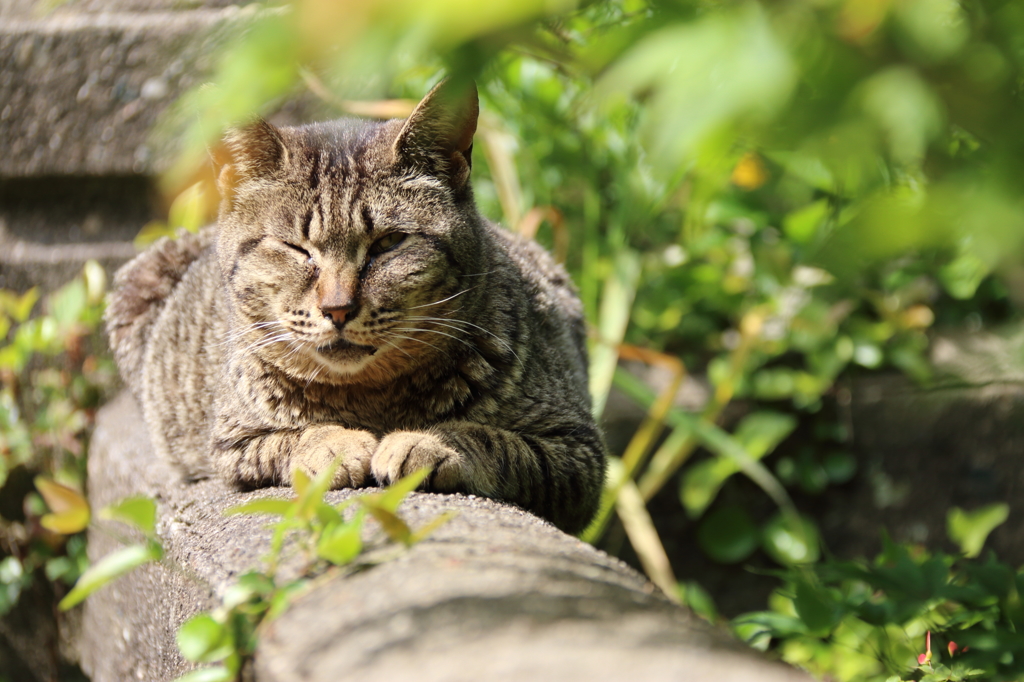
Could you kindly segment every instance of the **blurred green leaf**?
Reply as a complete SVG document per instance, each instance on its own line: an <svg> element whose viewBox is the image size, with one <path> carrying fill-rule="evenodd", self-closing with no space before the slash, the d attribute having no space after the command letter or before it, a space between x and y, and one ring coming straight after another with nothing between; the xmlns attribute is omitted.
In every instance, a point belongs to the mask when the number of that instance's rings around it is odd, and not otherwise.
<svg viewBox="0 0 1024 682"><path fill-rule="evenodd" d="M208 613L201 613L185 621L179 628L176 637L178 647L184 657L192 662L215 662L225 658L234 652L234 644L229 630L221 623L216 620Z"/></svg>
<svg viewBox="0 0 1024 682"><path fill-rule="evenodd" d="M719 619L718 611L713 599L709 593L701 586L697 583L692 581L679 583L678 589L680 601L691 609L699 616L712 623L716 623Z"/></svg>
<svg viewBox="0 0 1024 682"><path fill-rule="evenodd" d="M129 497L105 508L100 511L100 518L115 520L134 526L146 534L151 536L155 534L157 508L154 499L143 497Z"/></svg>
<svg viewBox="0 0 1024 682"><path fill-rule="evenodd" d="M757 528L746 511L741 506L724 506L709 513L703 517L697 531L698 544L707 555L716 561L727 564L737 563L747 558L757 549L761 537Z"/></svg>
<svg viewBox="0 0 1024 682"><path fill-rule="evenodd" d="M796 586L796 593L793 603L798 615L810 632L828 633L839 621L842 616L841 603L825 590L806 581L799 581Z"/></svg>
<svg viewBox="0 0 1024 682"><path fill-rule="evenodd" d="M996 503L971 511L965 511L957 507L950 509L947 516L947 531L950 539L959 545L966 557L975 557L979 555L989 534L997 527L1006 521L1009 515L1009 506L1005 503Z"/></svg>
<svg viewBox="0 0 1024 682"><path fill-rule="evenodd" d="M159 560L162 556L162 548L154 543L148 543L144 545L134 545L120 549L106 556L82 574L75 586L59 603L60 609L65 611L75 606L95 591L120 576L150 562Z"/></svg>
<svg viewBox="0 0 1024 682"><path fill-rule="evenodd" d="M803 524L801 528L795 528L788 518L782 514L777 514L767 522L762 530L762 547L766 553L779 563L785 565L804 564L816 562L820 556L818 531L815 524L810 519L802 518Z"/></svg>
<svg viewBox="0 0 1024 682"><path fill-rule="evenodd" d="M296 509L297 505L295 500L291 500L267 498L262 498L229 508L224 511L224 515L253 514L267 514L281 516L285 516L291 513Z"/></svg>
<svg viewBox="0 0 1024 682"><path fill-rule="evenodd" d="M317 545L317 555L336 565L345 565L349 563L359 555L363 547L361 535L362 529L361 517L356 522L337 524L325 530Z"/></svg>

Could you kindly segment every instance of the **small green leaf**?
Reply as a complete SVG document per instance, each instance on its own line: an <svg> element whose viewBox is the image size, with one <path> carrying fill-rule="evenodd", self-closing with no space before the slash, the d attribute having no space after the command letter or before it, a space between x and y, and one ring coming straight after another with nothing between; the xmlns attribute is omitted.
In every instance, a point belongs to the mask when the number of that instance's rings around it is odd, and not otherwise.
<svg viewBox="0 0 1024 682"><path fill-rule="evenodd" d="M812 563L818 560L820 554L818 533L815 525L810 519L802 518L802 528L793 528L787 517L780 513L774 516L762 529L762 548L775 560L781 564L786 565Z"/></svg>
<svg viewBox="0 0 1024 682"><path fill-rule="evenodd" d="M770 452L795 429L797 423L795 418L790 415L771 411L760 411L749 415L740 422L735 431L735 436L744 446L751 458L760 459Z"/></svg>
<svg viewBox="0 0 1024 682"><path fill-rule="evenodd" d="M135 248L141 250L156 242L160 239L165 237L173 239L176 233L176 229L164 222L160 221L151 221L143 226L133 241Z"/></svg>
<svg viewBox="0 0 1024 682"><path fill-rule="evenodd" d="M697 540L702 550L715 561L726 564L737 563L744 560L757 549L760 540L758 530L744 509L737 506L725 506L711 512L703 518L697 531Z"/></svg>
<svg viewBox="0 0 1024 682"><path fill-rule="evenodd" d="M989 534L1006 520L1009 514L1009 506L1005 503L994 503L971 512L967 512L957 507L952 508L947 514L947 531L951 540L958 544L965 555L972 558L978 556Z"/></svg>
<svg viewBox="0 0 1024 682"><path fill-rule="evenodd" d="M827 199L820 199L801 208L785 216L782 225L784 233L796 243L806 243L810 241L825 222L829 214L829 204Z"/></svg>
<svg viewBox="0 0 1024 682"><path fill-rule="evenodd" d="M224 511L225 516L244 514L266 514L282 516L286 516L296 508L296 503L294 499L287 500L267 498L255 500L236 506L229 508Z"/></svg>
<svg viewBox="0 0 1024 682"><path fill-rule="evenodd" d="M157 509L155 501L150 498L142 497L129 497L105 508L100 511L100 518L119 521L135 527L151 537L155 532Z"/></svg>
<svg viewBox="0 0 1024 682"><path fill-rule="evenodd" d="M408 526L401 518L378 503L374 496L367 496L359 501L365 509L379 522L391 540L407 545L412 545L412 533Z"/></svg>
<svg viewBox="0 0 1024 682"><path fill-rule="evenodd" d="M317 554L322 558L336 565L346 565L358 556L362 550L362 517L350 523L334 525L324 532L317 545Z"/></svg>
<svg viewBox="0 0 1024 682"><path fill-rule="evenodd" d="M393 513L396 512L402 501L423 482L432 471L432 467L424 467L397 481L381 494L379 495L377 505L381 508Z"/></svg>
<svg viewBox="0 0 1024 682"><path fill-rule="evenodd" d="M82 574L72 590L58 603L61 610L66 611L79 603L92 593L118 577L138 567L150 562L159 560L162 556L162 549L158 544L150 542L145 545L135 545L123 548L108 555Z"/></svg>
<svg viewBox="0 0 1024 682"><path fill-rule="evenodd" d="M89 260L84 264L82 274L86 289L88 302L93 305L100 304L103 300L107 285L106 278L106 273L103 267L95 260Z"/></svg>
<svg viewBox="0 0 1024 682"><path fill-rule="evenodd" d="M210 662L222 660L234 652L234 646L229 631L224 625L218 622L208 613L200 613L183 623L177 633L176 638L179 649L186 659L196 662Z"/></svg>
<svg viewBox="0 0 1024 682"><path fill-rule="evenodd" d="M459 512L454 510L449 510L439 515L423 526L415 531L411 538L411 544L417 543L425 539L441 526L457 516Z"/></svg>
<svg viewBox="0 0 1024 682"><path fill-rule="evenodd" d="M678 593L681 602L687 606L699 616L712 623L718 622L719 616L716 606L711 596L702 586L695 582L691 581L678 584Z"/></svg>
<svg viewBox="0 0 1024 682"><path fill-rule="evenodd" d="M231 682L235 679L235 675L227 668L223 666L215 666L204 668L193 671L175 679L173 682Z"/></svg>
<svg viewBox="0 0 1024 682"><path fill-rule="evenodd" d="M311 480L309 476L300 468L296 467L292 473L292 485L298 497L302 498L309 487Z"/></svg>
<svg viewBox="0 0 1024 682"><path fill-rule="evenodd" d="M731 460L721 457L717 457L696 463L685 470L680 490L680 498L690 518L698 518L714 500L725 481L732 475L739 471L739 467Z"/></svg>
<svg viewBox="0 0 1024 682"><path fill-rule="evenodd" d="M796 584L796 593L793 603L797 614L810 632L824 634L829 632L839 621L842 615L841 605L825 590L801 580Z"/></svg>
<svg viewBox="0 0 1024 682"><path fill-rule="evenodd" d="M0 308L16 322L21 323L25 322L28 318L32 309L40 296L40 290L38 286L30 289L20 296L8 291L4 291L0 292Z"/></svg>

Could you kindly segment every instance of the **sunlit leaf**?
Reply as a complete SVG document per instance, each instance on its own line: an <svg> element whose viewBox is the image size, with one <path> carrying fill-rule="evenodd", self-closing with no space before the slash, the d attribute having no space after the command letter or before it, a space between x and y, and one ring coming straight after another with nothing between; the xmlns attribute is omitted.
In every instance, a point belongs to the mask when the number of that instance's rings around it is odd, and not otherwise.
<svg viewBox="0 0 1024 682"><path fill-rule="evenodd" d="M396 512L401 503L412 491L416 490L432 471L432 467L424 467L402 478L394 483L378 497L376 503L379 507L391 512Z"/></svg>
<svg viewBox="0 0 1024 682"><path fill-rule="evenodd" d="M818 531L815 524L810 519L802 518L802 528L795 528L786 516L780 513L775 515L762 529L762 548L775 560L781 564L788 565L812 563L818 560L820 555Z"/></svg>
<svg viewBox="0 0 1024 682"><path fill-rule="evenodd" d="M38 475L34 480L35 485L46 502L52 513L44 515L40 521L45 528L54 532L64 534L73 534L83 530L87 527L90 517L90 511L87 500L79 492L69 487L47 479Z"/></svg>
<svg viewBox="0 0 1024 682"><path fill-rule="evenodd" d="M290 513L296 508L296 504L295 500L288 500L268 498L263 498L244 503L244 504L228 508L224 511L224 515L252 514L267 514L280 516L284 516Z"/></svg>
<svg viewBox="0 0 1024 682"><path fill-rule="evenodd" d="M393 512L379 505L376 500L372 499L368 498L361 498L360 503L367 512L379 522L390 539L408 546L412 544L412 532L406 523Z"/></svg>
<svg viewBox="0 0 1024 682"><path fill-rule="evenodd" d="M99 514L101 518L120 521L132 525L148 535L153 535L155 531L157 511L156 503L153 499L145 497L131 497L120 501L101 510Z"/></svg>
<svg viewBox="0 0 1024 682"><path fill-rule="evenodd" d="M1009 515L1009 506L1005 503L1000 502L982 507L973 511L965 511L958 507L950 509L947 516L947 531L950 538L960 546L962 552L968 557L975 557L979 555L989 534L997 527L1006 521Z"/></svg>
<svg viewBox="0 0 1024 682"><path fill-rule="evenodd" d="M333 526L324 531L317 545L317 555L326 560L336 565L346 565L358 556L362 550L362 525L360 517L359 521L339 524Z"/></svg>
<svg viewBox="0 0 1024 682"><path fill-rule="evenodd" d="M68 610L82 601L88 596L114 579L150 562L159 560L162 556L162 548L153 542L145 545L135 545L123 548L106 556L82 574L72 590L59 603L60 610Z"/></svg>
<svg viewBox="0 0 1024 682"><path fill-rule="evenodd" d="M224 625L216 620L208 613L201 613L184 622L177 632L176 639L180 651L186 659L196 662L212 662L222 660L235 650L230 632Z"/></svg>

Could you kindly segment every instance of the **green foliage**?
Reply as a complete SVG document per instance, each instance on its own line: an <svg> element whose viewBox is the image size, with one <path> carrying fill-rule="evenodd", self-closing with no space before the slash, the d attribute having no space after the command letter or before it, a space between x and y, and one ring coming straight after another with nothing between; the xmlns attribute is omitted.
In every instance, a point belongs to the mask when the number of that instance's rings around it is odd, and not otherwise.
<svg viewBox="0 0 1024 682"><path fill-rule="evenodd" d="M990 556L986 561L927 552L921 547L896 545L884 537L884 551L872 562L829 561L794 568L780 574L785 584L772 595L770 611L746 614L732 621L737 634L760 649L774 648L784 660L810 670L813 674L842 681L897 680L1014 680L1024 674L1024 638L1019 632L1024 616L1018 591L1024 587L1024 574ZM998 509L988 508L977 513L971 541L979 548L995 525Z"/></svg>
<svg viewBox="0 0 1024 682"><path fill-rule="evenodd" d="M183 624L177 634L178 647L188 660L198 663L214 663L218 665L199 669L179 678L176 682L199 682L236 679L245 660L255 652L260 625L274 619L287 607L294 595L308 589L310 578L331 566L335 570L355 570L354 563L362 556L364 566L394 557L394 552L368 557L364 541L366 516L375 518L388 541L406 548L424 538L453 516L449 513L443 514L414 532L397 513L400 503L429 475L430 469L424 469L400 480L381 493L367 493L351 497L338 505L329 505L323 498L335 473L336 463L312 479L299 470L294 473L293 484L296 495L293 499L260 499L226 510L226 514L266 514L279 518L274 524L270 551L264 560L266 569L249 571L227 590L221 606L211 611L197 614ZM277 576L278 567L288 551L302 554L306 563L300 578L281 582ZM356 507L347 517L345 511Z"/></svg>
<svg viewBox="0 0 1024 682"><path fill-rule="evenodd" d="M98 339L105 289L105 274L100 264L88 262L79 276L41 301L38 287L21 294L0 289L0 500L0 566L0 615L9 611L37 573L58 584L57 593L74 583L87 565L83 536L77 535L89 522L89 509L82 495L87 437L95 410L117 378L111 362L99 352L104 344Z"/></svg>

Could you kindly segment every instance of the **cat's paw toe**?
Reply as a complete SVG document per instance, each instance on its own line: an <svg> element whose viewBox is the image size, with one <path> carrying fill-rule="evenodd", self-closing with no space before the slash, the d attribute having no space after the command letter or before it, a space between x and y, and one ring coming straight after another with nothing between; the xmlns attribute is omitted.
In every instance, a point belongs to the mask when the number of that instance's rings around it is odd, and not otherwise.
<svg viewBox="0 0 1024 682"><path fill-rule="evenodd" d="M369 482L371 458L377 447L377 440L371 433L345 429L339 429L336 433L329 432L314 434L302 444L292 461L292 469L300 468L303 472L312 478L336 462L337 463L330 489L352 488L360 487Z"/></svg>
<svg viewBox="0 0 1024 682"><path fill-rule="evenodd" d="M420 432L395 432L383 437L372 458L371 469L374 476L381 485L390 484L423 468L429 467L433 470L430 489L441 491L453 491L461 488L463 481L461 462L462 458L458 452L446 445L436 435Z"/></svg>

